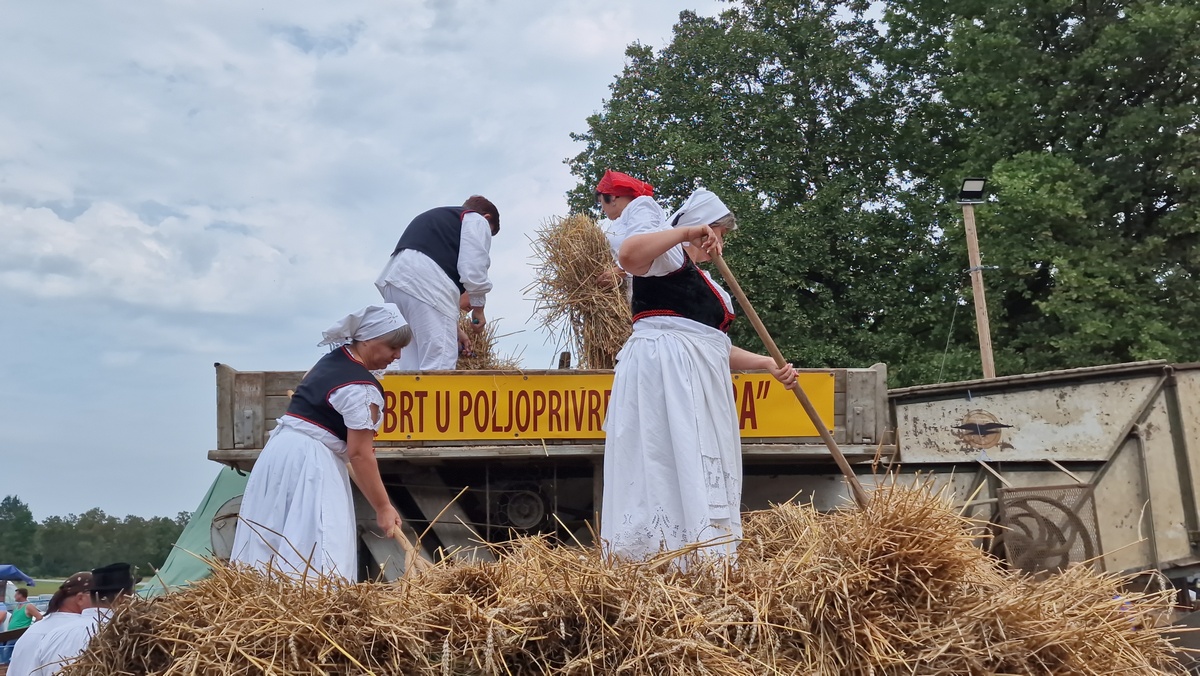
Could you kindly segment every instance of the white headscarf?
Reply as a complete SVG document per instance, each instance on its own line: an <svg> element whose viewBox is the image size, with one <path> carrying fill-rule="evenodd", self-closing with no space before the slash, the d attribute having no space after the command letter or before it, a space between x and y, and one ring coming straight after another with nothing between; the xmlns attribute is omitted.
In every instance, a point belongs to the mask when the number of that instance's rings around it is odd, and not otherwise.
<svg viewBox="0 0 1200 676"><path fill-rule="evenodd" d="M397 306L391 303L386 303L379 305L370 305L347 316L322 333L324 339L318 346L330 345L337 346L348 344L355 340L363 341L382 336L406 325L405 321Z"/></svg>
<svg viewBox="0 0 1200 676"><path fill-rule="evenodd" d="M711 191L701 188L692 193L679 209L669 217L667 222L673 227L680 227L700 225L710 225L722 217L730 213L730 209Z"/></svg>

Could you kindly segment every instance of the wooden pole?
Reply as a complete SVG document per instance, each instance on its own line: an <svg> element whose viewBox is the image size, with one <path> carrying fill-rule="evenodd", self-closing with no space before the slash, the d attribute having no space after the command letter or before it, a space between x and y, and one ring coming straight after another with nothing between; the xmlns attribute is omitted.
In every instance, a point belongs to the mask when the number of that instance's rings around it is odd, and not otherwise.
<svg viewBox="0 0 1200 676"><path fill-rule="evenodd" d="M977 239L974 211L974 204L962 204L966 235L978 336L984 379L996 378L993 357L989 321L982 276L981 259Z"/></svg>
<svg viewBox="0 0 1200 676"><path fill-rule="evenodd" d="M804 391L798 384L793 392L814 425L848 483L853 497L860 508L865 508L869 502L869 497L858 478ZM711 258L746 314L777 366L782 367L786 361L732 273L720 254L714 254Z"/></svg>

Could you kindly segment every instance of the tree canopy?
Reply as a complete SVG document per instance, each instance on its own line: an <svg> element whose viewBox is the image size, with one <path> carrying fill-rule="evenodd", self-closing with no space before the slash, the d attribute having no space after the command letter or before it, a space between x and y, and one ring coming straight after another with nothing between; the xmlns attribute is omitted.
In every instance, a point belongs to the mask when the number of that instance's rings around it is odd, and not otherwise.
<svg viewBox="0 0 1200 676"><path fill-rule="evenodd" d="M999 374L1155 358L1190 361L1200 355L1196 190L1200 189L1200 37L1200 4L1178 0L1074 2L892 0L881 4L840 0L744 0L713 18L682 12L671 43L659 51L635 43L601 110L575 138L585 149L568 163L581 183L569 196L574 209L594 209L591 187L606 167L625 171L654 183L659 198L672 207L698 185L714 190L732 208L740 223L725 256L786 355L800 366L863 366L886 361L895 385L976 377L981 375L960 209L953 201L963 177L986 176L991 197L976 213ZM736 323L734 341L752 349L758 343L746 322Z"/></svg>
<svg viewBox="0 0 1200 676"><path fill-rule="evenodd" d="M143 575L151 574L162 565L190 517L185 511L173 519L165 517L144 518L132 515L119 519L99 509L92 509L80 515L51 516L39 523L35 522L27 505L16 496L6 496L0 505L0 562L13 564L28 574L49 577L64 577L74 573L119 561L130 562Z"/></svg>

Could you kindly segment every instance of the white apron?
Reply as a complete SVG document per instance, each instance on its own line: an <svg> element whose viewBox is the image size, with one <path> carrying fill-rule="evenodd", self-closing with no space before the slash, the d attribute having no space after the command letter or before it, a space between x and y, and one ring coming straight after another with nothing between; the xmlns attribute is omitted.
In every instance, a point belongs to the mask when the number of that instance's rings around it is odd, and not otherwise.
<svg viewBox="0 0 1200 676"><path fill-rule="evenodd" d="M234 540L232 559L265 570L268 564L276 570L301 580L313 571L354 580L357 576L357 532L350 484L344 455L336 453L312 435L324 431L293 417L283 416L253 468L243 495L239 521Z"/></svg>
<svg viewBox="0 0 1200 676"><path fill-rule="evenodd" d="M660 551L720 538L725 541L705 548L706 553L732 554L741 535L740 506L742 470L740 442L729 363L731 344L726 334L688 319L656 316L635 322L633 334L619 353L606 425L601 535L612 553L632 558L644 558Z"/></svg>

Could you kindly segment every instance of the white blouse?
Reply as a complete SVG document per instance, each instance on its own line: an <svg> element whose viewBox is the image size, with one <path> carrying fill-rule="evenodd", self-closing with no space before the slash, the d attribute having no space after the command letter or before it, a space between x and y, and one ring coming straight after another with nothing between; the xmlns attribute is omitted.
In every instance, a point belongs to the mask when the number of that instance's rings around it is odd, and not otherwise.
<svg viewBox="0 0 1200 676"><path fill-rule="evenodd" d="M376 421L371 418L370 404L375 404L381 412L384 407L384 400L378 389L371 384L353 383L334 390L329 397L329 402L342 417L348 429L377 431L382 420L382 413ZM320 442L338 455L344 455L347 447L346 443L322 427L296 417L285 415L277 420L277 426L271 433L272 438L280 429L288 428L302 433Z"/></svg>

